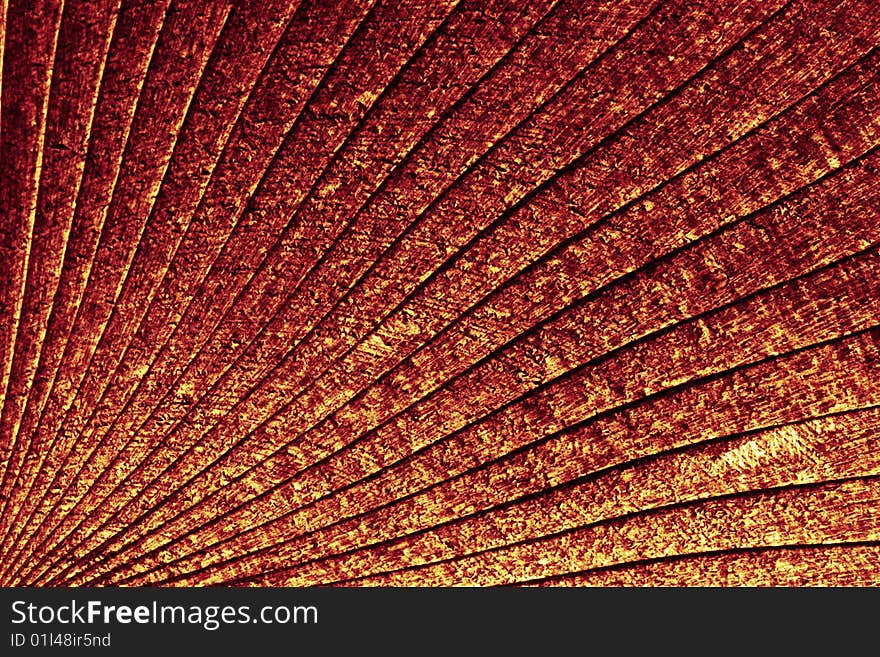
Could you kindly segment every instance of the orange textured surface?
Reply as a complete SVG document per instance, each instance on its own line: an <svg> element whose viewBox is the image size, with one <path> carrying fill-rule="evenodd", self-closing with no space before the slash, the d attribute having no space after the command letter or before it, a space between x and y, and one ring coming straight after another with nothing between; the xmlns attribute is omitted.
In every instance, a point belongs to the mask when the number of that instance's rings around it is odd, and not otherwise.
<svg viewBox="0 0 880 657"><path fill-rule="evenodd" d="M872 0L345 0L302 0L0 0L0 384L4 393L0 428L0 584L13 585L878 585L880 576L880 13Z"/></svg>

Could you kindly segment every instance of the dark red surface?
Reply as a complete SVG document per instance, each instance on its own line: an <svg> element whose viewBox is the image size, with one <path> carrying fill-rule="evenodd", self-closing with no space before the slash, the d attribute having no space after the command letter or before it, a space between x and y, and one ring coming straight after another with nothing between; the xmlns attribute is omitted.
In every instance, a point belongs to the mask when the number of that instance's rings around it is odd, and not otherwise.
<svg viewBox="0 0 880 657"><path fill-rule="evenodd" d="M880 18L872 2L689 0L321 2L94 1L69 3L5 1L0 106L0 379L4 392L0 431L0 583L48 585L97 584L876 584L879 533L877 424L880 308L880 80Z"/></svg>

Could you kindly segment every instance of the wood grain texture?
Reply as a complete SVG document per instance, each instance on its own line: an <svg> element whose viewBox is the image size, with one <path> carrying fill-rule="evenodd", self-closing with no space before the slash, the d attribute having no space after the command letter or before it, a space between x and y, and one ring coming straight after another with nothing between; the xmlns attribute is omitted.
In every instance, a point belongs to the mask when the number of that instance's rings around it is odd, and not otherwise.
<svg viewBox="0 0 880 657"><path fill-rule="evenodd" d="M880 16L871 0L345 0L193 0L26 2L0 2L0 454L0 583L7 585L538 585L542 586L873 585L880 583L880 449Z"/></svg>

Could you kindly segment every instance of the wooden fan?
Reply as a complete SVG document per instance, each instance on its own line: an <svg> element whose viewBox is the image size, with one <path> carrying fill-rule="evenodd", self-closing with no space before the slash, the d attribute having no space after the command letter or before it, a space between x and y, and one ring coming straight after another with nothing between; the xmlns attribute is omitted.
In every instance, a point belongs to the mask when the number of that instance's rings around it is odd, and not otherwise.
<svg viewBox="0 0 880 657"><path fill-rule="evenodd" d="M0 118L0 454L0 581L5 585L753 585L880 584L880 178L880 13L872 0L344 0L3 0Z"/></svg>

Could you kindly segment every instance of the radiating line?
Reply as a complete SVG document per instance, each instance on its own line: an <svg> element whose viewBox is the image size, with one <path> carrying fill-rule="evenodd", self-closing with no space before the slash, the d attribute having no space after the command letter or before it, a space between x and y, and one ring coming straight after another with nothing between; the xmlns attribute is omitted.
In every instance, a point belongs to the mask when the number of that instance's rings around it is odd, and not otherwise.
<svg viewBox="0 0 880 657"><path fill-rule="evenodd" d="M165 27L163 19L162 27L157 33L157 37L153 40L148 64L144 75L139 82L137 100L126 131L124 144L121 157L115 168L115 174L108 202L111 206L116 194L119 175L126 160L126 156L130 148L131 126L138 115L137 111L140 104L142 88L152 68L153 56L162 31ZM70 339L74 334L82 316L82 304L77 302L77 308L70 329L62 347L59 367L55 370L47 399L51 398L54 392L61 366L66 360L70 343ZM96 239L92 257L87 266L86 278L78 301L81 302L91 281L96 256L103 240L106 215L106 208L102 215L100 233ZM5 576L7 570L12 561L7 552L9 548L8 541L12 533L6 533L0 546L0 554L6 556L7 566L0 570L0 577ZM36 435L43 426L47 404L40 413L40 418L35 426L34 435ZM61 435L53 433L49 447L45 453L49 453L54 450L54 446ZM168 7L166 4L166 18Z"/></svg>
<svg viewBox="0 0 880 657"><path fill-rule="evenodd" d="M765 488L744 493L739 492L670 504L642 511L638 511L553 533L543 536L526 539L505 545L478 551L462 557L457 556L439 560L429 564L396 569L361 577L355 577L337 582L326 582L322 584L339 584L343 582L354 582L382 575L404 572L411 572L439 564L450 563L478 556L499 553L514 547L529 545L573 534L584 529L601 526L605 526L635 518L649 517L682 509L696 508L708 503L741 498L753 499L788 491L822 490L843 484L860 482L870 486L880 480L880 475L868 475L847 477L803 484L799 483ZM231 581L226 584L236 585L239 581Z"/></svg>
<svg viewBox="0 0 880 657"><path fill-rule="evenodd" d="M871 219L879 208L880 109L880 15L864 0L699 1L673 0L539 0L539 4L470 0L359 0L347 7L316 0L204 3L199 0L91 0L81 7L54 0L42 8L0 0L0 131L5 153L0 304L3 311L0 420L0 584L42 586L700 585L869 585L877 582L879 459L872 451L880 421L880 394L872 384L880 362L880 229Z"/></svg>
<svg viewBox="0 0 880 657"><path fill-rule="evenodd" d="M10 309L4 308L4 314L10 313L10 325L4 331L8 331L9 342L5 349L0 366L0 388L3 400L2 415L8 410L7 398L14 362L26 285L30 270L29 266L40 184L47 116L50 100L55 59L60 28L65 8L65 0L58 0L57 10L53 11L50 2L43 9L52 15L53 25L47 61L40 81L43 90L39 103L35 140L33 147L34 161L28 185L33 190L28 199L27 217L19 276L20 280L10 300L14 306ZM0 498L6 490L9 472L15 453L19 448L17 432L10 436L9 455L0 478ZM12 492L3 499L0 509L0 517L6 518L8 505L12 497ZM20 469L14 473L10 488L14 488ZM4 555L5 536L0 542L0 557ZM7 6L3 3L4 27L6 22ZM12 211L12 208L3 208L4 213ZM20 18L30 15L25 10ZM5 66L7 60L3 59L0 68ZM19 468L25 467L23 460ZM10 263L3 263L6 268ZM5 45L5 29L3 39Z"/></svg>
<svg viewBox="0 0 880 657"><path fill-rule="evenodd" d="M121 483L118 485L120 486L123 484ZM183 421L182 419L181 421ZM450 111L451 111L451 110L450 109ZM280 310L279 311L280 313ZM169 394L170 394L170 393L169 392ZM132 437L133 439L133 436ZM149 459L149 456L148 457ZM117 488L118 490L118 487ZM108 495L108 497L109 497L109 496Z"/></svg>
<svg viewBox="0 0 880 657"><path fill-rule="evenodd" d="M686 81L682 83L677 87L673 91L670 95L674 96L679 91L686 86L693 79L702 73L702 71L710 67L712 62L724 56L727 52L736 46L731 46L726 50L725 50L720 53L712 60L708 63L693 76ZM788 5L784 5L786 6L772 14L770 18L766 19L765 18L765 22L774 16L783 11ZM759 29L761 25L758 25L750 32L743 38L747 38L749 34ZM246 399L252 394L255 388L252 388L251 390L245 398ZM94 531L99 531L101 527L106 526L106 522L100 526ZM465 246L461 252L463 252L469 247ZM664 100L669 97L668 96L663 98ZM646 113L649 110L645 110ZM634 117L633 121L636 119ZM476 238L473 239L476 240Z"/></svg>
<svg viewBox="0 0 880 657"><path fill-rule="evenodd" d="M858 415L867 411L878 409L880 404L783 422L774 423L732 434L728 434L653 452L608 465L586 474L553 486L536 490L449 520L414 529L408 533L386 538L337 553L324 553L312 559L307 559L260 572L261 577L275 573L377 548L452 525L479 520L501 510L511 508L546 496L550 493L568 491L588 482L595 481L608 474L643 466L647 467L663 458L734 441L747 436L758 435L782 428L804 425L823 419ZM350 517L340 519L319 529L312 530L296 537L298 541L357 519L367 520L377 512L411 499L456 480L460 481L493 465L501 464L515 456L533 449L537 443L532 443L500 457L489 460L454 477L437 482L422 490ZM185 557L161 564L114 581L123 584L163 569L181 560L205 554L226 542L222 541L198 549ZM239 554L225 562L216 562L185 574L188 577L196 573L220 570L225 563L235 562L260 554L268 554L277 545L268 545L249 553ZM102 582L129 565L125 563L118 566L94 579L86 579L83 585L92 585ZM571 431L567 429L536 442L544 443ZM140 553L141 558L149 556L160 549ZM185 538L187 534L182 534L179 538Z"/></svg>
<svg viewBox="0 0 880 657"><path fill-rule="evenodd" d="M649 341L674 329L681 324L696 321L703 317L740 303L761 294L776 290L793 281L800 280L813 276L818 272L830 270L842 263L846 263L876 247L870 247L829 263L822 267L814 268L799 276L782 280L771 286L759 289L751 294L735 299L723 305L711 308L698 315L682 319L661 329L645 334L638 340L627 342L610 351L591 359L580 366L582 368L598 362L634 344ZM706 242L715 236L731 229L736 225L747 222L755 216L767 211L767 207L777 207L786 200L808 188L820 184L818 180L756 211L718 229L694 242L681 247L624 276L613 281L607 286L598 289L587 297L557 312L557 316L565 312L570 308L582 305L586 299L595 298L609 288L631 279L646 268L658 262L669 261L679 253L684 252L698 244ZM561 377L545 382L541 385L513 399L489 413L478 417L446 438L483 422L505 409L517 404L552 385L575 370L571 370ZM231 508L226 508L210 522L205 524L209 526L214 523L255 501L263 498L289 482L304 471L318 467L330 459L332 455L310 467L280 481L274 486ZM504 349L507 345L519 340L526 334L530 334L551 321L547 319L537 324L499 348L480 362L484 362ZM845 171L853 166L853 162L822 177L831 179L839 173ZM190 509L184 509L168 520L169 522L185 514ZM232 479L230 484L244 477L250 470L242 475ZM475 365L454 379L459 378L479 365ZM383 425L394 422L394 418L390 418ZM349 447L361 441L356 439ZM148 532L145 536L153 535L154 531ZM213 494L206 497L203 502L211 498ZM440 387L447 387L448 382ZM382 468L378 472L388 468Z"/></svg>
<svg viewBox="0 0 880 657"><path fill-rule="evenodd" d="M804 543L755 547L747 546L728 549L694 552L629 561L624 561L611 566L602 566L574 572L518 582L514 585L542 586L555 585L582 576L617 572L643 566L709 559L713 557L745 555L755 555L812 550L829 551L836 549L856 549L861 547L872 548L880 548L880 541L837 541L825 543Z"/></svg>
<svg viewBox="0 0 880 657"><path fill-rule="evenodd" d="M794 192L792 192L784 197L783 198L783 199L788 198L792 195L796 193L801 190L797 190ZM821 180L825 178L827 176L821 176L823 177L813 183L811 183L811 185L817 183ZM832 175L838 171L839 171L839 169L833 171L826 175ZM770 205L769 207L775 207L777 204L778 206L778 201ZM752 134L752 132L756 131L762 126L759 126L749 133L747 134ZM823 87L829 83L830 83L830 80L823 84ZM838 77L843 74L842 72L837 76L835 76L835 78ZM861 160L861 156L858 158L856 158L857 161ZM679 176L684 175L684 172L681 172L683 173L678 174ZM716 153L717 154L713 154L713 157L718 154ZM709 160L709 158L705 158L707 159L703 161ZM699 165L694 165L694 167L698 166ZM631 202L634 203L638 201L636 201ZM643 266L648 266L648 264L647 264ZM758 212L754 213L757 214L757 213ZM864 60L859 60L862 61ZM752 216L754 215L749 215ZM736 223L738 222L733 222ZM640 270L635 270L638 271Z"/></svg>
<svg viewBox="0 0 880 657"><path fill-rule="evenodd" d="M54 508L57 508L57 504L56 502L56 507ZM60 499L59 502L60 504Z"/></svg>
<svg viewBox="0 0 880 657"><path fill-rule="evenodd" d="M34 513L36 513L45 498L48 491L53 488L57 480L57 476L61 471L60 469L56 474L53 480L50 485L45 488L42 495L39 500L34 503L31 507L31 511L30 512L20 525L21 528L26 528L32 517ZM84 436L80 435L77 440L72 443L68 457L76 448L78 443L83 441ZM246 99L242 101L239 111L233 123L237 124L238 116L239 116L246 100L250 97L250 92ZM95 405L95 409L90 418L94 416L94 412L97 412L97 409L103 399L103 394L97 401ZM115 306L108 321L107 326L111 323L116 315L116 308ZM226 151L226 145L225 143L217 157L218 161ZM199 84L194 90L193 97L198 93L201 86L202 78L199 79ZM200 198L202 197L205 190L210 181L211 177L209 178L205 185L202 189L202 193L200 194ZM62 500L64 495L69 488L71 484L69 483L65 489L65 493L58 497ZM187 118L185 118L182 124L183 126L187 126L189 114L187 114ZM87 375L88 371L91 368L87 367L84 371L84 379ZM101 339L96 346L95 352L96 354L99 347L100 347ZM124 289L125 283L123 282L120 287L120 289ZM19 514L26 507L22 506L19 510ZM174 158L173 154L170 160L169 158L169 164ZM251 88L251 92L255 88L256 84ZM212 55L208 57L209 61L213 56L213 52ZM150 218L153 218L153 213L151 211ZM127 350L127 346L126 349L123 353L123 358ZM230 128L229 134L232 134L232 130ZM44 454L44 462L47 455ZM213 175L214 168L212 170L211 176ZM268 60L264 64L264 69ZM27 538L27 536L22 536L22 538ZM122 363L121 357L119 363ZM65 458L65 466L67 462ZM57 508L57 505L52 509ZM162 185L160 182L160 189ZM79 471L81 472L82 467ZM210 63L206 65L207 67ZM86 426L88 423L86 421ZM18 517L16 515L16 520ZM219 42L219 36L218 39ZM85 448L88 449L88 447Z"/></svg>
<svg viewBox="0 0 880 657"><path fill-rule="evenodd" d="M62 286L59 283L53 303L53 314L50 318L49 330L50 334L55 325L55 311L57 308L58 292L62 290ZM122 136L122 145L119 152L120 156L128 139L130 124L130 117L123 127L124 133ZM136 99L139 94L139 90L145 77L147 66L143 67L144 74L138 79L136 94L132 99L132 103L136 103ZM79 210L78 202L82 198L83 190L82 185L77 194L77 200L74 205L76 212L74 215L74 221L76 222ZM35 426L30 431L31 441L37 435L39 427L39 417L37 417ZM156 40L152 39L150 42L149 53L145 56L148 62L155 46ZM81 291L85 289L85 280L88 276L89 269L91 266L91 259L83 273L84 277L83 284ZM110 184L111 190L115 183L115 178L119 172L119 164L118 162L113 171L114 180ZM51 375L50 390L58 373L57 365ZM62 352L66 342L70 336L70 331L68 331L66 336L62 336L59 338L62 342ZM63 277L69 263L67 255L65 255L64 263L61 275ZM157 36L160 28L162 18L160 15L159 22L154 32ZM29 405L32 398L29 397L29 403L25 408L25 417L32 407ZM98 227L99 232L103 223L104 214L100 214L101 222ZM87 167L84 171L83 176L90 175ZM91 155L93 143L89 144L89 155ZM44 366L41 361L38 365L38 371ZM48 391L43 403L49 400ZM38 416L42 414L42 409L36 412ZM41 350L41 358L46 353ZM94 251L92 251L92 259L94 256ZM84 220L80 215L79 220ZM108 195L113 192L108 191ZM72 330L72 320L70 328ZM4 539L9 538L6 535ZM34 417L32 412L31 417ZM61 362L59 357L59 364Z"/></svg>
<svg viewBox="0 0 880 657"><path fill-rule="evenodd" d="M63 266L76 208L76 203L84 173L91 136L91 128L99 95L110 42L114 33L119 7L119 0L114 0L111 7L108 3L105 37L100 47L101 54L98 61L93 92L87 102L88 108L83 131L82 156L77 164L79 171L75 174L68 207L63 209L63 225L59 239L59 250L56 256L55 272L49 285L53 289L44 308L34 310L41 315L34 320L38 323L38 332L32 338L34 344L29 362L22 365L23 376L27 377L24 383L26 393L22 406L14 411L16 415L11 422L10 433L15 440L21 427L21 422L28 407L32 402L33 382L43 358L43 351L49 323L62 281ZM37 207L38 213L41 206L40 201L48 193L42 183L39 187ZM31 280L29 276L24 286L26 291ZM42 468L42 462L35 472L35 477ZM27 376L27 370L32 368L32 376ZM21 512L21 507L16 512L16 519ZM15 526L14 519L8 526ZM28 356L20 352L15 355ZM3 413L4 419L6 409L4 405ZM17 359L12 364L14 368Z"/></svg>

